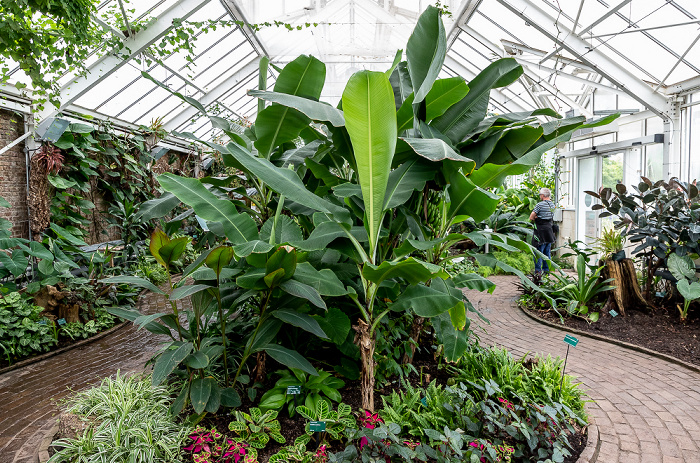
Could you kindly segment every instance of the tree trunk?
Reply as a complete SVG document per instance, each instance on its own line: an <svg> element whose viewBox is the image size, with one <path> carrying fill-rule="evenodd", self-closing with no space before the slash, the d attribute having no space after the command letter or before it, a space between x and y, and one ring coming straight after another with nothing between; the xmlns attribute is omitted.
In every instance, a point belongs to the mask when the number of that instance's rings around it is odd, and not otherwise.
<svg viewBox="0 0 700 463"><path fill-rule="evenodd" d="M59 319L65 319L69 323L79 323L80 321L79 315L80 309L80 304L72 302L74 303L61 304L59 305L58 316Z"/></svg>
<svg viewBox="0 0 700 463"><path fill-rule="evenodd" d="M422 317L416 317L413 321L410 335L413 342L411 343L410 350L410 355L407 353L403 355L402 364L407 364L412 363L415 353L416 348L419 342L420 336L422 334L424 323L426 319Z"/></svg>
<svg viewBox="0 0 700 463"><path fill-rule="evenodd" d="M362 369L361 376L361 390L362 408L373 413L374 411L374 387L375 383L374 368L374 362L375 340L370 334L370 326L360 319L357 326L352 327L356 330L355 342L360 348Z"/></svg>
<svg viewBox="0 0 700 463"><path fill-rule="evenodd" d="M258 352L256 358L256 362L254 382L265 383L266 363L266 352Z"/></svg>
<svg viewBox="0 0 700 463"><path fill-rule="evenodd" d="M604 310L608 311L615 308L621 315L625 315L625 308L634 308L645 309L651 307L642 295L641 289L639 286L636 273L632 259L627 258L620 261L609 260L605 260L602 278L614 280L608 284L615 286L615 289L609 291L608 300L605 305Z"/></svg>

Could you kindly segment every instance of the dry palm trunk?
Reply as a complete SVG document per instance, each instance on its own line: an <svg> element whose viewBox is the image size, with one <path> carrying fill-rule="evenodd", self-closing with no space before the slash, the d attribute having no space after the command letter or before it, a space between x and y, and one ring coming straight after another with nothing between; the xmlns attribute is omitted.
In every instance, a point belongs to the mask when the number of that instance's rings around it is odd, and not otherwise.
<svg viewBox="0 0 700 463"><path fill-rule="evenodd" d="M614 279L609 284L616 287L609 292L608 299L603 310L608 311L616 308L620 314L625 315L625 308L636 308L643 309L650 308L650 305L644 298L637 280L636 271L632 259L627 258L619 261L609 259L605 261L602 277L606 279Z"/></svg>
<svg viewBox="0 0 700 463"><path fill-rule="evenodd" d="M410 354L406 353L402 359L402 364L407 364L412 363L418 343L419 343L420 337L423 331L424 324L426 319L423 317L418 317L417 315L413 322L410 335L413 342L411 343L410 350Z"/></svg>
<svg viewBox="0 0 700 463"><path fill-rule="evenodd" d="M257 382L261 384L265 382L266 366L266 352L258 352L256 358L256 362L254 382L255 383Z"/></svg>
<svg viewBox="0 0 700 463"><path fill-rule="evenodd" d="M375 378L374 374L375 370L374 359L375 343L375 339L370 333L370 325L360 319L357 326L353 327L356 332L355 341L360 350L362 367L361 378L361 392L362 408L374 413L374 392Z"/></svg>
<svg viewBox="0 0 700 463"><path fill-rule="evenodd" d="M48 174L45 163L40 160L38 156L34 156L30 162L29 198L28 199L31 213L30 218L30 226L35 240L40 241L41 235L50 224L50 200L48 194L49 187Z"/></svg>

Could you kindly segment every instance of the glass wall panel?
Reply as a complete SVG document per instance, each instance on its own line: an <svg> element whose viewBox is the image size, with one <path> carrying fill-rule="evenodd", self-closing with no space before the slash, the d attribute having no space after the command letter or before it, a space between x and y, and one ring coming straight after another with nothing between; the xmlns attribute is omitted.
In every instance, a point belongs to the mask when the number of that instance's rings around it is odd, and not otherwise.
<svg viewBox="0 0 700 463"><path fill-rule="evenodd" d="M594 241L597 235L597 212L591 209L594 203L594 198L583 192L587 190L592 191L597 191L598 160L599 156L591 156L593 157L579 158L578 162L577 211L577 239L585 243L590 244Z"/></svg>
<svg viewBox="0 0 700 463"><path fill-rule="evenodd" d="M655 181L663 179L663 144L654 144L645 146L645 176L654 182Z"/></svg>
<svg viewBox="0 0 700 463"><path fill-rule="evenodd" d="M700 180L700 105L696 105L688 108L689 112L688 156L689 162L689 178L691 181L696 180ZM693 94L693 101L700 100L700 94Z"/></svg>

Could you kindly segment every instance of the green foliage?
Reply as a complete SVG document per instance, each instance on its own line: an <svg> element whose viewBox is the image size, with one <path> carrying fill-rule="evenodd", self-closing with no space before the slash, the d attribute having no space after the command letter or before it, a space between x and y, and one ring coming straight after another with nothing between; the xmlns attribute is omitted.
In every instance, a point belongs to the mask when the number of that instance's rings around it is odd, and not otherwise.
<svg viewBox="0 0 700 463"><path fill-rule="evenodd" d="M677 280L676 288L684 300L684 305L682 309L679 305L680 317L682 322L686 321L690 304L695 300L700 299L700 279L697 278L696 273L695 264L689 256L685 256L681 257L676 254L671 254L668 259L668 266L671 273Z"/></svg>
<svg viewBox="0 0 700 463"><path fill-rule="evenodd" d="M603 260L610 259L615 254L623 250L626 239L625 235L620 231L613 228L603 229L600 237L596 239L596 241L594 249L600 253Z"/></svg>
<svg viewBox="0 0 700 463"><path fill-rule="evenodd" d="M269 463L314 463L318 461L317 457L319 454L318 452L314 453L307 450L307 445L311 439L310 435L305 434L298 437L295 441L293 445L286 446L282 448L276 453L270 456Z"/></svg>
<svg viewBox="0 0 700 463"><path fill-rule="evenodd" d="M53 442L52 446L57 452L49 459L51 463L82 461L88 463L106 461L146 461L156 463L181 462L180 451L190 429L186 424L177 424L169 411L171 392L167 387L152 386L149 378L133 376L126 377L118 374L115 378L107 378L102 381L101 385L75 394L68 399L66 406L67 411L84 419L90 424L84 433L73 439L61 439Z"/></svg>
<svg viewBox="0 0 700 463"><path fill-rule="evenodd" d="M279 443L283 443L287 442L280 432L281 427L277 417L278 412L274 410L269 410L263 413L259 408L252 407L248 413L240 411L235 411L235 416L236 420L229 423L229 429L237 433L240 440L247 443L252 447L259 449L264 448L271 438Z"/></svg>
<svg viewBox="0 0 700 463"><path fill-rule="evenodd" d="M525 252L517 252L495 251L492 254L495 259L526 274L532 273L534 269L534 263L532 254ZM493 274L499 275L510 273L497 266L492 267L488 266L479 266L478 273L484 277L488 277Z"/></svg>
<svg viewBox="0 0 700 463"><path fill-rule="evenodd" d="M59 333L68 337L74 340L82 338L85 339L106 329L112 327L115 323L116 318L107 312L105 308L96 305L92 309L92 319L87 320L85 323L75 322L67 323L59 327Z"/></svg>
<svg viewBox="0 0 700 463"><path fill-rule="evenodd" d="M140 259L136 267L132 268L133 275L148 280L155 285L159 286L168 280L168 275L166 270L162 266L155 262L151 262L145 259Z"/></svg>
<svg viewBox="0 0 700 463"><path fill-rule="evenodd" d="M8 362L12 363L17 359L49 350L57 341L52 335L52 325L44 318L42 324L40 315L44 309L31 304L17 292L12 292L0 297L0 345Z"/></svg>
<svg viewBox="0 0 700 463"><path fill-rule="evenodd" d="M700 254L700 197L697 186L693 182L687 183L674 178L667 182L662 180L654 183L643 177L641 182L630 189L620 183L616 185L614 190L610 188L603 188L598 192L586 191L601 202L593 206L593 210L602 210L600 217L615 216L615 227L620 230L630 243L638 244L631 254L642 257L646 265L644 279L646 280L645 297L649 301L653 295L652 286L657 269L668 266L668 260L673 253L681 257L687 255Z"/></svg>
<svg viewBox="0 0 700 463"><path fill-rule="evenodd" d="M579 254L577 258L576 268L578 276L577 280L574 281L569 277L565 275L553 274L563 286L551 292L554 296L563 301L567 314L581 317L595 323L599 317L599 312L593 312L589 306L592 300L603 292L616 288L607 284L615 280L609 279L600 282L600 277L603 267L598 267L591 274L587 274L587 269L586 258L583 254Z"/></svg>
<svg viewBox="0 0 700 463"><path fill-rule="evenodd" d="M267 391L260 399L259 408L263 410L280 410L286 405L290 417L295 417L297 401L302 402L308 409L315 409L318 401L328 399L334 402L340 402L342 398L338 390L345 386L345 382L323 370L318 370L318 376L312 376L298 369L276 371L282 377L276 382L274 387ZM295 395L287 394L288 386L300 386L301 394Z"/></svg>
<svg viewBox="0 0 700 463"><path fill-rule="evenodd" d="M484 348L475 345L460 360L456 366L447 368L454 377L449 384L464 383L477 383L482 380L491 381L498 385L505 398L511 401L521 400L551 406L559 402L572 410L579 419L586 420L584 405L584 395L579 386L570 375L566 375L562 384L561 374L562 360L549 357L536 357L532 359L515 358L504 348ZM480 395L478 391L472 390L473 394Z"/></svg>
<svg viewBox="0 0 700 463"><path fill-rule="evenodd" d="M298 406L297 411L301 416L310 421L318 421L325 422L326 431L333 439L337 440L346 434L347 430L351 430L357 427L355 420L351 412L351 407L343 403L338 404L337 410L334 410L327 400L321 399L315 404L315 408L310 408L304 405ZM310 429L310 424L306 423L305 430L308 435L314 434Z"/></svg>
<svg viewBox="0 0 700 463"><path fill-rule="evenodd" d="M443 388L434 381L425 389L415 388L407 384L399 392L393 391L390 396L382 396L383 408L379 413L385 422L391 422L399 424L404 432L411 436L420 438L425 435L425 429L442 429L446 426L454 426L454 415L442 405L449 402L450 398Z"/></svg>

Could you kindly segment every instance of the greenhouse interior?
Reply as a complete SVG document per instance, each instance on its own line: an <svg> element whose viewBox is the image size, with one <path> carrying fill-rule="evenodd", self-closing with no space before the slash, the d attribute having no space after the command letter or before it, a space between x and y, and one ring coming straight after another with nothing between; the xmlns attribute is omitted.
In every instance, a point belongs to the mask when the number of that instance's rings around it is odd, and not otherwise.
<svg viewBox="0 0 700 463"><path fill-rule="evenodd" d="M434 462L649 463L700 462L700 11L694 0L0 0L0 463L347 463Z"/></svg>

